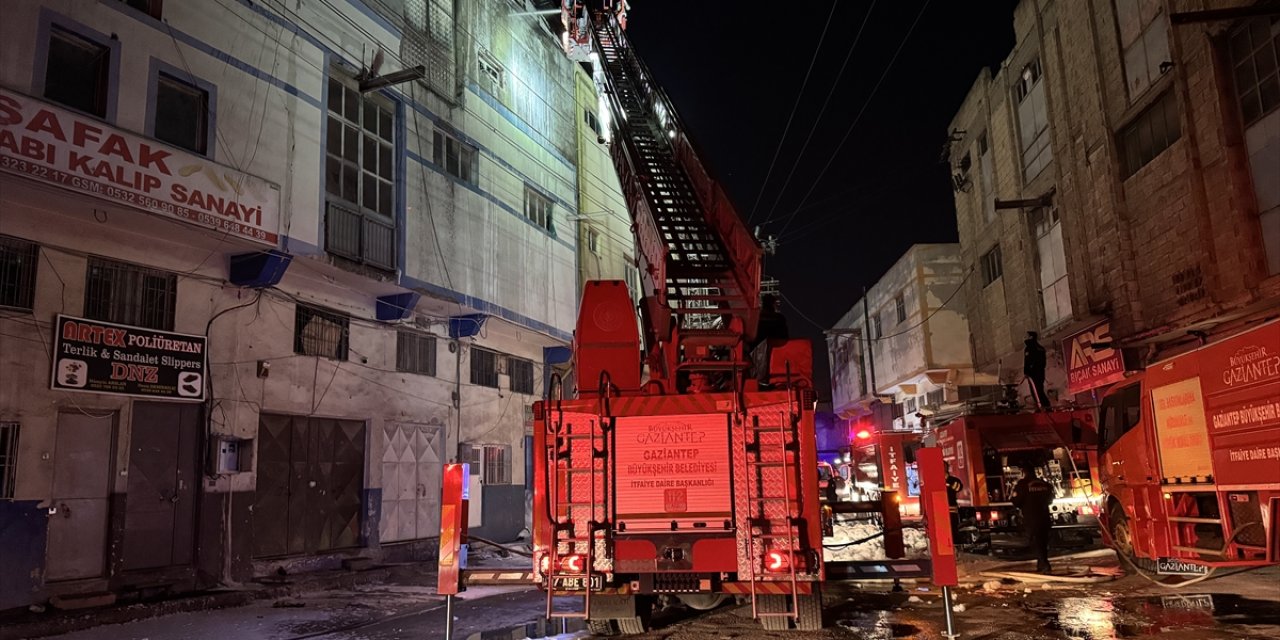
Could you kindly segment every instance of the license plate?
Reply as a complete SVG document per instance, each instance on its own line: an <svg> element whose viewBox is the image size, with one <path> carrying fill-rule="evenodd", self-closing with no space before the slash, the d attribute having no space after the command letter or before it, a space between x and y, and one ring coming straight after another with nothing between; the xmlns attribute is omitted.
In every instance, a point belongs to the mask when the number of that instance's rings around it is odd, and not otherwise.
<svg viewBox="0 0 1280 640"><path fill-rule="evenodd" d="M1162 596L1161 601L1162 607L1168 609L1205 609L1210 610L1214 609L1214 605L1212 595L1206 594L1196 594L1194 595Z"/></svg>
<svg viewBox="0 0 1280 640"><path fill-rule="evenodd" d="M578 577L558 577L554 578L553 587L557 590L585 590L587 579L586 575ZM590 590L595 591L600 591L603 587L602 575L595 574L590 576Z"/></svg>
<svg viewBox="0 0 1280 640"><path fill-rule="evenodd" d="M1208 574L1210 567L1173 558L1159 558L1157 561L1157 574L1162 575L1173 575L1202 576Z"/></svg>

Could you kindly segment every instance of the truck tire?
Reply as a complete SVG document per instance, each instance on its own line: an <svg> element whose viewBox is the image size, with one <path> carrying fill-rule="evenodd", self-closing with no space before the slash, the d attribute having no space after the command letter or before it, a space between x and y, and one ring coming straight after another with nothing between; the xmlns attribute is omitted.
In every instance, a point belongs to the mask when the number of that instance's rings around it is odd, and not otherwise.
<svg viewBox="0 0 1280 640"><path fill-rule="evenodd" d="M618 631L623 635L636 635L645 633L647 631L645 621L641 616L634 616L636 617L621 618L614 621L617 625Z"/></svg>
<svg viewBox="0 0 1280 640"><path fill-rule="evenodd" d="M759 613L775 614L789 612L790 595L761 595L757 605ZM786 616L770 615L759 619L765 631L785 631L789 629L790 618Z"/></svg>
<svg viewBox="0 0 1280 640"><path fill-rule="evenodd" d="M1156 571L1156 563L1151 560L1137 556L1133 544L1133 535L1131 526L1122 508L1116 506L1109 512L1108 521L1108 527L1113 549L1120 558L1129 568L1152 573Z"/></svg>
<svg viewBox="0 0 1280 640"><path fill-rule="evenodd" d="M815 631L823 629L823 602L820 584L814 583L812 594L798 596L798 616L796 620L796 628L801 631Z"/></svg>
<svg viewBox="0 0 1280 640"><path fill-rule="evenodd" d="M589 633L593 636L602 636L604 637L616 635L617 632L611 620L593 619L588 619L587 624Z"/></svg>

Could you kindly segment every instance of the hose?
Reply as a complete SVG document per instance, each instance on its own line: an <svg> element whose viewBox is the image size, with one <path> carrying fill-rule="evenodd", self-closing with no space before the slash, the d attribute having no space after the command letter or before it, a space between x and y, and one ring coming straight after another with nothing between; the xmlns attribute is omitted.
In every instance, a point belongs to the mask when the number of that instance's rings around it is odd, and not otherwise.
<svg viewBox="0 0 1280 640"><path fill-rule="evenodd" d="M468 534L468 540L478 542L483 544L501 549L520 556L532 558L533 554L530 552L508 546L483 538L474 535Z"/></svg>

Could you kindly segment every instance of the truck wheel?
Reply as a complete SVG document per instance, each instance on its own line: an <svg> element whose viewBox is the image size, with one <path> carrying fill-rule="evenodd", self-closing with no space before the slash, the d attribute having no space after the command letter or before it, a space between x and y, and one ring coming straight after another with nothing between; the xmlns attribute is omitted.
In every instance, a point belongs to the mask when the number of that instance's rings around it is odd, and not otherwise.
<svg viewBox="0 0 1280 640"><path fill-rule="evenodd" d="M1109 531L1115 551L1131 562L1137 557L1134 551L1132 530L1122 509L1116 508L1109 515Z"/></svg>
<svg viewBox="0 0 1280 640"><path fill-rule="evenodd" d="M593 636L611 636L616 635L616 631L611 620L589 619L587 623L589 633Z"/></svg>
<svg viewBox="0 0 1280 640"><path fill-rule="evenodd" d="M816 631L823 628L823 603L820 585L814 583L813 588L813 594L800 595L798 599L799 608L796 620L796 628L801 631Z"/></svg>
<svg viewBox="0 0 1280 640"><path fill-rule="evenodd" d="M615 619L619 632L624 635L636 635L645 633L647 631L645 621L639 616L634 617Z"/></svg>
<svg viewBox="0 0 1280 640"><path fill-rule="evenodd" d="M760 613L770 614L785 613L789 610L788 602L791 596L777 595L761 595L757 606ZM785 631L789 629L789 616L770 615L760 618L761 626L767 631Z"/></svg>

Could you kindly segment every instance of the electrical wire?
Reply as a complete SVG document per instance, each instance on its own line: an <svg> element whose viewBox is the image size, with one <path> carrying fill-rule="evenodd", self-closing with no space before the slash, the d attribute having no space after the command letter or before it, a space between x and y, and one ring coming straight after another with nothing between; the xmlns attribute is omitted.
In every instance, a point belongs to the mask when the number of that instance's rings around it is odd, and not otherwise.
<svg viewBox="0 0 1280 640"><path fill-rule="evenodd" d="M753 218L770 179L778 157L785 142L798 107L802 99L813 69L820 52L838 3L833 1L832 6L821 33L807 69L801 86L797 94L781 136L773 154L765 177L761 184L759 192L747 218L747 222L749 225Z"/></svg>
<svg viewBox="0 0 1280 640"><path fill-rule="evenodd" d="M906 334L925 324L935 315L942 310L962 291L964 286L968 280L977 269L971 268L965 275L954 291L937 307L924 318L920 321L902 330L892 334L884 335L874 338L865 338L860 335L846 334L835 334L841 335L865 342L886 340ZM866 304L866 298L864 297L861 303Z"/></svg>
<svg viewBox="0 0 1280 640"><path fill-rule="evenodd" d="M812 194L832 164L871 103L916 28L932 0L925 0L918 14L896 49L889 62L873 87L871 92L837 145L827 162L815 178L800 204L802 206ZM795 219L794 213L782 227L779 233L784 232Z"/></svg>
<svg viewBox="0 0 1280 640"><path fill-rule="evenodd" d="M876 4L876 0L872 0L871 4L842 63L817 115L813 120L810 130L782 186L777 195L763 224L767 224L774 220L774 214L780 201L791 181L819 125L841 80L854 51L858 44ZM801 205L805 204L802 200Z"/></svg>

